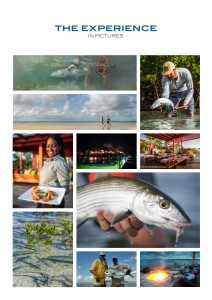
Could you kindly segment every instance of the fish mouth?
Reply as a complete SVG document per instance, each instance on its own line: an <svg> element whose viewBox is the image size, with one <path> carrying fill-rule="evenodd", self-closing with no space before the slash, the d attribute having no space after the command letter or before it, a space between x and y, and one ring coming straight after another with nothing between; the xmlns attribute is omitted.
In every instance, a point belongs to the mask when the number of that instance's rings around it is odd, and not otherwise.
<svg viewBox="0 0 212 300"><path fill-rule="evenodd" d="M190 223L181 223L178 225L176 225L176 228L183 227L189 227L193 225L191 221Z"/></svg>
<svg viewBox="0 0 212 300"><path fill-rule="evenodd" d="M57 77L56 72L54 72L49 75L52 77Z"/></svg>
<svg viewBox="0 0 212 300"><path fill-rule="evenodd" d="M186 227L192 226L192 221L188 218L189 219L184 222L180 222L178 223L172 222L174 221L166 217L162 217L163 219L175 228Z"/></svg>

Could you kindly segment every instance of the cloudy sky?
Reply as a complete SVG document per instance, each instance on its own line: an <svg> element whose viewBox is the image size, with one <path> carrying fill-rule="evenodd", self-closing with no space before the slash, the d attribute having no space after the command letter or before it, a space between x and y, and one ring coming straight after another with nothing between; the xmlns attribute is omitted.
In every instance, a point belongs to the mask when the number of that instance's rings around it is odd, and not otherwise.
<svg viewBox="0 0 212 300"><path fill-rule="evenodd" d="M84 282L91 282L93 277L89 270L93 260L97 259L99 255L99 252L78 252L77 255L77 281ZM107 251L105 252L108 265L109 266L113 265L112 264L112 258L117 256L119 263L125 264L129 264L130 265L132 270L136 271L136 252L107 252ZM133 277L128 276L128 280ZM132 273L135 274L134 272Z"/></svg>
<svg viewBox="0 0 212 300"><path fill-rule="evenodd" d="M109 95L66 95L45 94L39 95L16 94L14 97L13 110L14 122L25 121L29 121L33 122L40 121L89 121L100 121L102 116L106 118L108 114L112 122L113 121L136 121L136 95L111 94Z"/></svg>

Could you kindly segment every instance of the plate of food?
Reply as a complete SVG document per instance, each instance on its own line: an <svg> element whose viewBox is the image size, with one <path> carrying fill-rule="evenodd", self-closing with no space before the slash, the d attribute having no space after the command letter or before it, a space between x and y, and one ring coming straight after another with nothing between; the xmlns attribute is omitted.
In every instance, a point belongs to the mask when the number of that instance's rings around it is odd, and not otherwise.
<svg viewBox="0 0 212 300"><path fill-rule="evenodd" d="M24 193L18 197L19 200L30 201L30 202L46 204L53 205L60 205L61 202L64 196L66 189L64 188L59 188L43 186L34 186L28 190Z"/></svg>

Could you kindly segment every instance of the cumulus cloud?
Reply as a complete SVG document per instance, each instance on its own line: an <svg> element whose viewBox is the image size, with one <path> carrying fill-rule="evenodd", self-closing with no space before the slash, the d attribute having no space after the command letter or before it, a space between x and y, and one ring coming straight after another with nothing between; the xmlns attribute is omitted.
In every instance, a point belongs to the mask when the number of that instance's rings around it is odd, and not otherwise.
<svg viewBox="0 0 212 300"><path fill-rule="evenodd" d="M21 95L19 94L14 95L14 100L13 111L14 119L18 119L37 120L48 120L56 118L55 117L59 120L63 117L67 119L73 116L72 114L70 101L67 97L71 95L57 95L47 94L41 95L37 94L31 95L23 94Z"/></svg>
<svg viewBox="0 0 212 300"><path fill-rule="evenodd" d="M64 109L66 111L71 109L70 102L68 101L66 101L63 107L63 111Z"/></svg>
<svg viewBox="0 0 212 300"><path fill-rule="evenodd" d="M59 94L35 94L31 95L25 94L15 94L14 96L13 109L14 121L24 120L31 121L45 121L50 120L55 121L66 120L75 121L98 120L102 115L106 117L108 114L113 121L118 120L136 120L136 95L87 95L73 94L69 95Z"/></svg>
<svg viewBox="0 0 212 300"><path fill-rule="evenodd" d="M38 103L42 103L42 105L52 105L56 104L60 101L64 102L67 100L68 96L69 95L57 94L15 94L13 98L14 104L19 104L31 106L32 105L37 105Z"/></svg>
<svg viewBox="0 0 212 300"><path fill-rule="evenodd" d="M127 257L124 261L125 262L129 262L127 263L131 262L135 262L136 260L136 256L129 256L131 257Z"/></svg>
<svg viewBox="0 0 212 300"><path fill-rule="evenodd" d="M86 101L84 106L82 110L82 114L93 116L105 114L109 114L117 117L121 115L120 114L121 112L122 116L135 116L136 114L136 96L134 95L90 95L89 99Z"/></svg>
<svg viewBox="0 0 212 300"><path fill-rule="evenodd" d="M82 281L83 280L83 276L82 275L78 275L77 278L78 281Z"/></svg>

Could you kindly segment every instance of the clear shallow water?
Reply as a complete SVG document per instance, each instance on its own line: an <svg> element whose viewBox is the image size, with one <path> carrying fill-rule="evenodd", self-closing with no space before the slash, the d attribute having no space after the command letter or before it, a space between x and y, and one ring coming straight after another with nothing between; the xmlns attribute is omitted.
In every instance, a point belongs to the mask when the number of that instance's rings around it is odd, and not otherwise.
<svg viewBox="0 0 212 300"><path fill-rule="evenodd" d="M82 62L79 66L80 76L73 76L65 78L56 78L51 76L52 73L61 69L67 68L73 60L74 56L30 56L23 56L14 56L13 73L14 90L136 90L136 56L107 56L109 63L109 69L106 76L104 78L96 73L95 68L99 62L100 56L80 56Z"/></svg>
<svg viewBox="0 0 212 300"><path fill-rule="evenodd" d="M72 221L72 214L68 213L47 212L49 213L41 212L34 213L32 212L15 212L13 215L13 286L24 287L49 287L47 286L55 287L72 286L73 280L73 253L72 246L68 245L64 242L64 238L60 235L55 236L52 244L44 247L41 243L37 244L29 244L23 233L25 229L25 223L29 222L38 224L42 221L50 225L55 225L58 230L62 229L62 224L68 221Z"/></svg>
<svg viewBox="0 0 212 300"><path fill-rule="evenodd" d="M164 114L159 111L141 111L141 115L140 128L142 130L190 130L196 130L200 129L200 115L199 111L196 111L194 118L188 118L185 113L181 111L177 117L174 117L170 119L164 118Z"/></svg>
<svg viewBox="0 0 212 300"><path fill-rule="evenodd" d="M77 282L77 286L80 287L93 287L92 282L82 281L84 282ZM125 287L136 287L136 281L126 281L125 279ZM106 285L106 287L111 287L111 282L107 282Z"/></svg>
<svg viewBox="0 0 212 300"><path fill-rule="evenodd" d="M168 267L170 268L176 266L174 265L183 266L188 265L192 265L192 259L155 259L142 259L142 257L141 256L140 263L140 268L150 267L151 268L159 268ZM200 260L199 259L195 259L195 266L196 264L198 265L200 264Z"/></svg>

